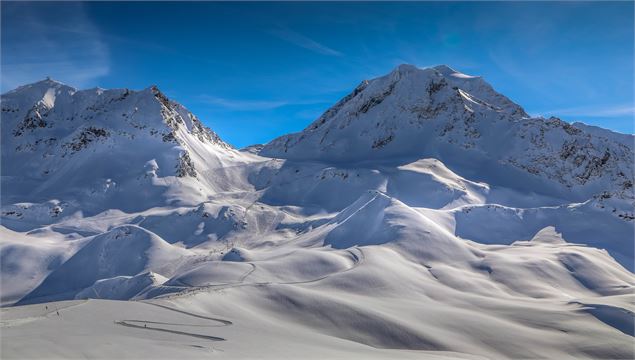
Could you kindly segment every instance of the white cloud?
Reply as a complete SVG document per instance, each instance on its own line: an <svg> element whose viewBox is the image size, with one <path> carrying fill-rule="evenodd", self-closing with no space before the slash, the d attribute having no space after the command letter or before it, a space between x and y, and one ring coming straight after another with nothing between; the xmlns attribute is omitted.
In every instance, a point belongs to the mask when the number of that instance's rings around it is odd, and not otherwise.
<svg viewBox="0 0 635 360"><path fill-rule="evenodd" d="M635 116L635 106L632 104L620 104L622 105L604 106L587 106L564 108L542 111L537 113L556 116L585 117L605 117L609 118L612 117Z"/></svg>
<svg viewBox="0 0 635 360"><path fill-rule="evenodd" d="M342 56L342 53L329 47L301 34L296 32L289 29L275 29L270 31L271 34L283 40L295 45L312 51L319 54L331 56Z"/></svg>
<svg viewBox="0 0 635 360"><path fill-rule="evenodd" d="M198 96L202 102L231 110L253 111L260 110L266 110L278 108L288 104L287 102L283 101L251 100L233 99L229 99L206 95Z"/></svg>
<svg viewBox="0 0 635 360"><path fill-rule="evenodd" d="M323 104L329 104L333 103L333 99L300 99L278 100L263 100L241 99L231 99L204 94L197 96L200 102L229 110L242 111L258 111L275 109L286 106L312 105Z"/></svg>

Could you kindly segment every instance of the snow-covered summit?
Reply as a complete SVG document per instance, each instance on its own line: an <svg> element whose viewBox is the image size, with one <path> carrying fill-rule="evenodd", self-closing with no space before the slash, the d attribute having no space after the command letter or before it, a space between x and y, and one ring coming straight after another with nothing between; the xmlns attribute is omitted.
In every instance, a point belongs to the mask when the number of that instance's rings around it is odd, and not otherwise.
<svg viewBox="0 0 635 360"><path fill-rule="evenodd" d="M54 88L60 90L67 90L73 92L77 91L76 89L61 82L57 80L47 77L47 78L28 84L20 86L3 94L3 96L14 94L19 94L20 96L24 96L28 93L42 93L50 88Z"/></svg>
<svg viewBox="0 0 635 360"><path fill-rule="evenodd" d="M54 106L56 98L61 95L62 97L74 94L77 90L72 87L50 78L47 78L34 83L21 86L2 95L2 106L3 117L6 115L5 112L24 112L28 111L32 108L38 106L42 108L50 109Z"/></svg>
<svg viewBox="0 0 635 360"><path fill-rule="evenodd" d="M445 65L421 69L411 65L400 65L387 75L363 82L356 88L301 132L282 136L265 145L259 154L267 156L300 160L315 160L333 163L356 163L374 160L404 162L423 157L437 158L450 167L481 177L485 181L514 177L528 183L543 182L542 186L572 192L572 198L582 200L605 191L626 199L633 199L633 136L593 130L583 126L572 125L558 119L531 118L520 106L498 92L482 78L463 74Z"/></svg>
<svg viewBox="0 0 635 360"><path fill-rule="evenodd" d="M432 139L440 132L448 132L450 127L461 127L467 139L468 147L477 135L471 124L452 124L472 116L471 123L478 117L491 121L505 119L518 120L528 116L521 107L497 92L481 78L462 74L445 65L421 69L411 65L404 64L398 66L387 75L363 82L300 133L283 136L266 145L262 154L293 158L312 158L353 161L368 157L383 157L408 154L424 151ZM368 153L368 148L376 150Z"/></svg>
<svg viewBox="0 0 635 360"><path fill-rule="evenodd" d="M88 197L102 199L91 202L99 209L104 198L120 197L128 207L144 199L162 199L166 189L186 184L194 189L185 199L192 197L199 199L220 189L230 188L234 185L220 174L212 179L203 175L230 162L241 161L244 156L225 142L183 106L169 99L155 85L140 91L125 89L95 89L78 90L53 80L47 79L17 89L2 95L2 165L4 200L18 199L39 202L52 198L79 200Z"/></svg>

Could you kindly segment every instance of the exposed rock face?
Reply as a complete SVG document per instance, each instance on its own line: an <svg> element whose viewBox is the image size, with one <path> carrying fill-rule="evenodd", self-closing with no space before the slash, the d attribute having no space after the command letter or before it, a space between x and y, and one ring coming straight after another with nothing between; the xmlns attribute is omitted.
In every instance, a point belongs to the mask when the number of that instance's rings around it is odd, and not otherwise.
<svg viewBox="0 0 635 360"><path fill-rule="evenodd" d="M176 177L183 177L190 176L196 178L197 174L195 167L188 153L184 151L179 157L179 161L176 167Z"/></svg>

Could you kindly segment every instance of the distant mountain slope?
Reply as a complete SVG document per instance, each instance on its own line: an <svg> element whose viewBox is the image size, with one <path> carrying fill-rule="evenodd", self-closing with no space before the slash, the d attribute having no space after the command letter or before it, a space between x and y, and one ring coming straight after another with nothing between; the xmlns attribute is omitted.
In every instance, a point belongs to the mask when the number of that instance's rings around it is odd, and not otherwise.
<svg viewBox="0 0 635 360"><path fill-rule="evenodd" d="M52 80L48 79L2 94L2 167L4 204L19 201L39 202L53 198L63 200L67 206L75 200L85 212L115 208L126 210L141 210L151 205L171 202L197 204L213 192L233 189L245 185L241 180L224 170L233 164L244 162L248 156L233 149L182 106L170 100L154 86L141 91L92 89L80 91Z"/></svg>
<svg viewBox="0 0 635 360"><path fill-rule="evenodd" d="M444 65L432 68L420 69L410 65L400 65L388 75L364 82L301 132L280 137L265 145L260 155L297 160L310 160L334 163L355 163L384 160L409 163L413 158L432 157L440 160L454 171L471 178L522 189L561 195L581 201L602 193L632 202L634 198L633 182L634 160L633 144L635 137L564 122L556 118L530 118L521 107L497 92L481 78L459 73Z"/></svg>

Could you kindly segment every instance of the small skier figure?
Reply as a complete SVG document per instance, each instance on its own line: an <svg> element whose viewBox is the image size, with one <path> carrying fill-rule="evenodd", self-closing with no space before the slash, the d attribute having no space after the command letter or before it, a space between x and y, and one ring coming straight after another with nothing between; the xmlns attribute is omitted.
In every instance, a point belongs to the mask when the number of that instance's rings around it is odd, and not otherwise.
<svg viewBox="0 0 635 360"><path fill-rule="evenodd" d="M59 311L56 311L58 317L59 315L60 317Z"/></svg>

